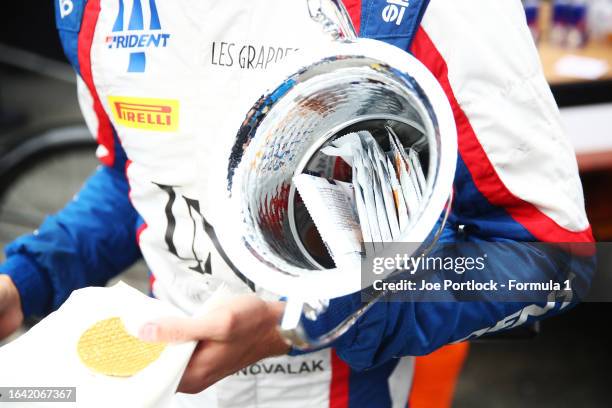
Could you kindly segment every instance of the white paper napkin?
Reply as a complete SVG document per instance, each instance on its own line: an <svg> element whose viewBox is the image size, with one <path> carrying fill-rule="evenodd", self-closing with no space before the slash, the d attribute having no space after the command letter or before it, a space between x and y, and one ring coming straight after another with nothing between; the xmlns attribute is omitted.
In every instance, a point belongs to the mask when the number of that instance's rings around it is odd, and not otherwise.
<svg viewBox="0 0 612 408"><path fill-rule="evenodd" d="M113 317L120 317L130 333L135 334L141 325L153 319L170 316L185 316L182 312L166 303L149 297L121 282L110 288L88 288L75 291L59 310L51 314L18 339L0 349L0 384L4 387L76 387L77 403L36 403L37 407L126 407L164 407L169 405L196 343L192 342L168 345L158 359L136 375L126 378L117 378L94 373L82 364L77 353L77 343L83 332L98 321ZM27 403L11 403L12 408L32 406Z"/></svg>

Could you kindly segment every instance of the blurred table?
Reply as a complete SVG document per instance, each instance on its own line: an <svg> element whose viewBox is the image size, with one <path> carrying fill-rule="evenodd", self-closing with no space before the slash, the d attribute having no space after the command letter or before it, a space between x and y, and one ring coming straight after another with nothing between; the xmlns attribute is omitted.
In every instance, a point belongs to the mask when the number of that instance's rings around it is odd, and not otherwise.
<svg viewBox="0 0 612 408"><path fill-rule="evenodd" d="M593 82L583 79L559 75L555 69L556 64L564 57L570 55L581 57L593 58L607 62L608 68L606 74L594 81L603 81L612 80L612 45L602 42L591 41L586 47L578 49L567 49L553 45L544 40L538 47L545 74L551 86L566 84L571 84Z"/></svg>
<svg viewBox="0 0 612 408"><path fill-rule="evenodd" d="M570 55L575 55L581 57L596 58L607 62L608 66L608 71L602 77L597 79L597 81L612 81L612 42L601 40L590 40L584 48L574 49L565 48L551 44L549 37L551 28L552 12L552 8L550 2L542 2L539 14L539 26L542 34L541 39L538 44L538 48L546 77L552 87L565 84L577 84L588 85L589 81L578 78L567 77L559 75L555 70L556 63L565 56Z"/></svg>
<svg viewBox="0 0 612 408"><path fill-rule="evenodd" d="M539 17L542 37L538 43L538 48L545 75L560 107L564 107L605 103L612 103L612 42L601 40L590 40L584 48L574 49L565 48L551 44L549 37L551 16L551 7L549 2L543 2L540 10ZM602 76L594 80L589 80L559 75L555 68L558 61L569 55L599 59L608 63L608 71Z"/></svg>

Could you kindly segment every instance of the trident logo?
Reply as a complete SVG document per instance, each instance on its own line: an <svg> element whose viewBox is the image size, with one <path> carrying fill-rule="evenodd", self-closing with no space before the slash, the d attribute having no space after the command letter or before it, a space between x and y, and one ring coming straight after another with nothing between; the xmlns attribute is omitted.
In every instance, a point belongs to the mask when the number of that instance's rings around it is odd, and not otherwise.
<svg viewBox="0 0 612 408"><path fill-rule="evenodd" d="M161 33L161 26L155 0L149 0L150 12L150 19L149 26L146 33L137 33L145 30L142 7L142 0L134 0L130 17L127 23L127 30L124 26L124 0L119 0L119 11L112 30L113 33L123 33L108 36L106 40L109 48L122 49L128 48L134 50L130 54L130 58L128 68L128 72L145 72L146 66L146 56L145 49L152 47L166 47L170 34Z"/></svg>

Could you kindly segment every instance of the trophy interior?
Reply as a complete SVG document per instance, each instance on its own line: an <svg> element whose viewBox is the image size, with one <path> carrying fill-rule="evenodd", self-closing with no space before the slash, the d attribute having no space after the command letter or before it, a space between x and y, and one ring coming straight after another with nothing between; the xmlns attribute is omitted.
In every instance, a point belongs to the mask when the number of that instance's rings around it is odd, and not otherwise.
<svg viewBox="0 0 612 408"><path fill-rule="evenodd" d="M239 232L240 246L258 262L268 269L286 276L299 277L313 272L335 268L310 216L292 183L292 177L303 172L343 181L351 182L351 169L340 158L328 156L319 151L337 138L352 132L367 130L372 134L385 152L390 150L387 127L392 128L406 148L412 147L418 154L427 182L419 212L426 207L435 185L440 166L441 137L435 112L423 90L411 75L373 58L358 56L339 56L325 59L300 71L271 93L262 97L249 113L239 133L230 162L228 184L231 199L237 202L240 213ZM409 237L409 231L402 231L402 238ZM418 222L418 215L412 222Z"/></svg>

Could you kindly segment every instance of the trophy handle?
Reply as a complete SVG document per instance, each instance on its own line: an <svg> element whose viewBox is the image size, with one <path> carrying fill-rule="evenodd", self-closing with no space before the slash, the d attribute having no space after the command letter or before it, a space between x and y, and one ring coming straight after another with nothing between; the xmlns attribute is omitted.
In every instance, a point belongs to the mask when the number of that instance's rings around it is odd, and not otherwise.
<svg viewBox="0 0 612 408"><path fill-rule="evenodd" d="M284 315L280 325L279 331L288 344L297 349L303 351L311 351L327 347L344 334L356 323L358 319L366 313L372 306L386 295L388 291L377 291L370 296L370 300L364 304L351 315L327 333L316 338L311 338L304 329L301 323L302 312L309 320L316 320L316 317L325 311L327 304L323 302L310 303L294 299L288 299ZM443 212L443 217L439 227L428 245L421 251L425 255L429 254L441 236L451 211L454 194L452 189Z"/></svg>
<svg viewBox="0 0 612 408"><path fill-rule="evenodd" d="M322 25L323 30L331 36L334 40L343 41L351 41L358 37L349 15L341 0L307 0L308 9L312 19Z"/></svg>

